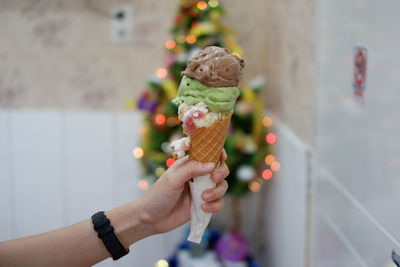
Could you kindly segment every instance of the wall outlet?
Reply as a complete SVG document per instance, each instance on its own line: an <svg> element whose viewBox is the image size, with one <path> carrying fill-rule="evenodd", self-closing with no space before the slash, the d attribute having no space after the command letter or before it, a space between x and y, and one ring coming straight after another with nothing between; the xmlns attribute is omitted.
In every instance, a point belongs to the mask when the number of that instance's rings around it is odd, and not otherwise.
<svg viewBox="0 0 400 267"><path fill-rule="evenodd" d="M110 10L111 14L110 23L110 33L111 41L115 43L129 43L133 41L134 33L133 6L128 4L124 4L115 6Z"/></svg>

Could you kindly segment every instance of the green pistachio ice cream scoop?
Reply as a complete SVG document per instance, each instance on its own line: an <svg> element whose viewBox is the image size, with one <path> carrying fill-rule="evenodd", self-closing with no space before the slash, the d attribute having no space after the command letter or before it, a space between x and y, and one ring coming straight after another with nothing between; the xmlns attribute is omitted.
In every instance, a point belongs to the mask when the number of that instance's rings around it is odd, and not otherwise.
<svg viewBox="0 0 400 267"><path fill-rule="evenodd" d="M222 113L226 113L233 112L233 110L236 100L239 95L239 89L236 87L215 87L207 86L196 80L189 77L184 76L181 81L179 88L178 95L173 101L173 103L179 106L180 104L184 103L188 105L193 105L202 102L207 105L212 112Z"/></svg>

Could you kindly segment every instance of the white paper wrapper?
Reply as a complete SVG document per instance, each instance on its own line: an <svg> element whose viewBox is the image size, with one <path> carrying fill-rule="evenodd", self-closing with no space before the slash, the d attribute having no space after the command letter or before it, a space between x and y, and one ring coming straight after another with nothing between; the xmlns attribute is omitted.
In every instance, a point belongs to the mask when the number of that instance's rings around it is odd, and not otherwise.
<svg viewBox="0 0 400 267"><path fill-rule="evenodd" d="M191 209L191 229L188 238L189 241L197 243L200 243L204 232L211 219L212 213L208 213L202 210L201 206L205 201L201 198L202 193L207 189L213 188L217 185L211 180L211 174L206 174L206 175L195 177L193 178L193 182L189 182L191 193L192 198Z"/></svg>

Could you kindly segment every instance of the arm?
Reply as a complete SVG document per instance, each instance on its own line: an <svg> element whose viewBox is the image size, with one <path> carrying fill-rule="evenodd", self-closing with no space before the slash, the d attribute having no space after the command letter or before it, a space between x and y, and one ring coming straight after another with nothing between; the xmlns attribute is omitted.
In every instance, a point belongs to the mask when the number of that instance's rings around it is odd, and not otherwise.
<svg viewBox="0 0 400 267"><path fill-rule="evenodd" d="M190 195L188 191L187 183L192 177L208 173L214 169L214 164L204 164L189 160L185 157L175 162L160 178L149 191L136 201L106 212L106 215L115 229L114 232L126 249L132 244L148 236L169 231L187 222L190 218ZM90 266L103 260L110 256L94 229L90 220L85 221L57 230L29 237L4 242L0 242L0 266ZM228 174L228 169L224 163L212 173L213 180L218 184L216 188L205 191L203 195L206 202L204 210L208 212L216 212L222 209L223 203L222 197L228 186L224 179ZM222 160L226 159L227 154L223 153Z"/></svg>
<svg viewBox="0 0 400 267"><path fill-rule="evenodd" d="M104 245L93 228L91 220L86 220L67 227L53 231L33 236L0 243L0 266L90 266L105 259L110 256ZM106 213L115 229L115 233L125 248L137 241L153 234L151 227L142 223L137 217L138 211L137 203L133 202L123 206L112 210Z"/></svg>

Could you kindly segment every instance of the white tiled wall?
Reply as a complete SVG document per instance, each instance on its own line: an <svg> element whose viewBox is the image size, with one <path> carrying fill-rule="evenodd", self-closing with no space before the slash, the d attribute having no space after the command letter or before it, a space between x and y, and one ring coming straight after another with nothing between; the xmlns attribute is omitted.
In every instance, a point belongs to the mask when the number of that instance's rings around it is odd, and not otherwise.
<svg viewBox="0 0 400 267"><path fill-rule="evenodd" d="M139 130L142 118L138 112L70 112L44 111L12 111L2 110L0 114L0 208L1 212L0 229L0 240L4 240L21 237L55 229L90 217L97 210L108 209L133 200L140 195L136 185L140 167L131 154L132 149L139 144ZM158 259L169 256L183 237L183 229L179 228L170 234L154 236L133 245L131 253L116 263L109 259L99 264L99 266L153 266Z"/></svg>
<svg viewBox="0 0 400 267"><path fill-rule="evenodd" d="M0 197L1 209L3 214L0 223L0 228L2 229L0 232L0 239L2 240L9 239L15 236L16 229L11 218L15 218L15 204L13 190L14 192L14 182L11 177L11 159L11 149L9 145L11 141L11 119L8 113L0 113L0 178L1 176Z"/></svg>
<svg viewBox="0 0 400 267"><path fill-rule="evenodd" d="M400 199L400 143L398 139L400 130L399 109L400 92L399 84L400 62L400 37L398 27L400 23L400 2L396 0L375 1L371 0L320 0L317 11L318 41L318 73L320 98L318 116L316 162L314 173L316 188L315 203L317 208L314 219L314 237L313 266L388 266L392 249L400 250L400 216L398 210ZM364 101L354 99L352 89L353 66L352 62L353 48L356 44L366 46L368 50L367 85Z"/></svg>
<svg viewBox="0 0 400 267"><path fill-rule="evenodd" d="M281 166L281 170L271 180L266 182L266 198L265 202L266 208L264 211L266 232L265 238L266 248L265 261L268 267L292 266L301 267L306 266L306 256L308 248L308 214L310 207L308 199L309 194L310 164L310 150L291 130L283 124L275 120L278 139L276 146L276 150Z"/></svg>
<svg viewBox="0 0 400 267"><path fill-rule="evenodd" d="M11 178L13 180L14 186L12 193L14 194L15 222L14 220L16 236L25 236L34 233L47 231L52 228L61 226L64 222L64 217L63 210L59 208L63 206L63 182L62 145L62 125L58 115L53 113L40 114L35 114L28 112L10 113L12 139L9 145L12 151L11 162L12 173Z"/></svg>

